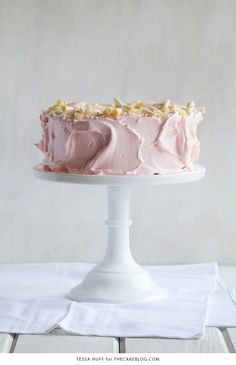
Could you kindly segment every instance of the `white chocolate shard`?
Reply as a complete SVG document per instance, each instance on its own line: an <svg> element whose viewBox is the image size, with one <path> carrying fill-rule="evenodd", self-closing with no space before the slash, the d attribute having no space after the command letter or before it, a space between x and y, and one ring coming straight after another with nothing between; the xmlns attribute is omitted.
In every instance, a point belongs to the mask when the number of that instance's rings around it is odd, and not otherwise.
<svg viewBox="0 0 236 365"><path fill-rule="evenodd" d="M162 111L165 113L169 111L168 109L170 105L170 101L168 99L164 99L163 102Z"/></svg>
<svg viewBox="0 0 236 365"><path fill-rule="evenodd" d="M153 112L154 111L156 116L162 116L164 114L161 110L157 108L153 108Z"/></svg>
<svg viewBox="0 0 236 365"><path fill-rule="evenodd" d="M114 100L115 108L121 108L123 106L123 102L117 97L115 97Z"/></svg>
<svg viewBox="0 0 236 365"><path fill-rule="evenodd" d="M187 114L190 114L195 111L195 103L192 101L188 103L186 109Z"/></svg>

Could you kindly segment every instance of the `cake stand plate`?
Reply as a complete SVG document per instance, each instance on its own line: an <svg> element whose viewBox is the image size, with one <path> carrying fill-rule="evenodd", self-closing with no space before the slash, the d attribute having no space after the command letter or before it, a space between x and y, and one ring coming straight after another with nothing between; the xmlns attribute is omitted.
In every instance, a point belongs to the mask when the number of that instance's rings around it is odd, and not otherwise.
<svg viewBox="0 0 236 365"><path fill-rule="evenodd" d="M108 237L107 250L104 259L90 271L82 282L70 291L69 296L72 300L84 302L93 302L124 303L146 299L152 297L156 299L163 299L168 295L167 291L154 283L149 275L141 266L136 263L131 254L129 240L129 228L132 222L129 217L129 200L130 190L132 186L149 186L190 182L199 180L203 178L205 174L205 167L198 165L194 171L173 174L146 176L124 176L84 175L48 172L43 170L42 165L38 165L34 167L34 175L39 179L57 182L83 184L103 185L107 186L108 219L105 222L108 228Z"/></svg>

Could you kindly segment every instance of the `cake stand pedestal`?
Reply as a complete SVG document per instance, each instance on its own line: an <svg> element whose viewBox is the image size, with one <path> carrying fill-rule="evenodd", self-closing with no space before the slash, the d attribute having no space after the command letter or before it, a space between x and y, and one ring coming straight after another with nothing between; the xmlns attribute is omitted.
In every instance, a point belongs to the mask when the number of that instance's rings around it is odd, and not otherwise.
<svg viewBox="0 0 236 365"><path fill-rule="evenodd" d="M150 297L154 297L161 300L169 294L165 290L154 283L148 273L139 265L134 260L130 252L129 233L129 228L132 222L129 217L129 213L130 191L133 186L142 186L159 185L181 183L194 181L202 179L205 174L205 168L201 166L197 166L195 171L175 174L147 176L110 176L84 175L48 172L43 170L41 165L37 165L33 170L37 178L57 182L84 184L104 185L107 186L108 217L105 223L108 228L108 237L107 250L104 259L90 271L82 282L70 291L69 296L72 300L87 302L124 303L145 299Z"/></svg>

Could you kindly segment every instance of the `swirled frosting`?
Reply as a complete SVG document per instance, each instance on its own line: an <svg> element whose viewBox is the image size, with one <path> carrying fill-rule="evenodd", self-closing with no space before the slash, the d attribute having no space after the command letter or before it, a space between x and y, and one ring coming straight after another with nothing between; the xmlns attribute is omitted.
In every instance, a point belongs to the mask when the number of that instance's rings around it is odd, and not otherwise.
<svg viewBox="0 0 236 365"><path fill-rule="evenodd" d="M141 175L163 174L181 172L194 170L194 164L199 156L199 142L197 138L197 126L203 118L203 108L196 108L194 103L188 103L186 107L173 105L166 101L159 103L138 101L125 105L117 98L114 106L82 103L69 103L65 104L59 101L54 106L43 112L40 117L43 130L42 140L36 146L46 155L43 161L44 169L50 171L84 174Z"/></svg>

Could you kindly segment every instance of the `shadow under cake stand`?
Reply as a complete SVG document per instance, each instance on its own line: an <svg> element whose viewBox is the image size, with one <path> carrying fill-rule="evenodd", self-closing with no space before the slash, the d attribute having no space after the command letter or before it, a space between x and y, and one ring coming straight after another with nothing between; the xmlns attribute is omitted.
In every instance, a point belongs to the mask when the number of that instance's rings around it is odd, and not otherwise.
<svg viewBox="0 0 236 365"><path fill-rule="evenodd" d="M155 284L147 272L139 265L135 261L132 256L130 251L129 234L129 228L132 222L129 217L130 189L135 186L148 186L183 183L195 181L202 179L205 174L205 168L197 164L195 171L163 175L143 176L116 176L82 175L74 174L49 172L42 169L42 165L38 165L34 167L34 173L37 178L54 182L101 185L107 186L108 219L105 222L108 228L108 237L107 250L104 259L90 271L82 282L70 291L69 296L73 301L89 302L125 303L144 299L155 296L155 299L163 299L168 295L166 290Z"/></svg>

